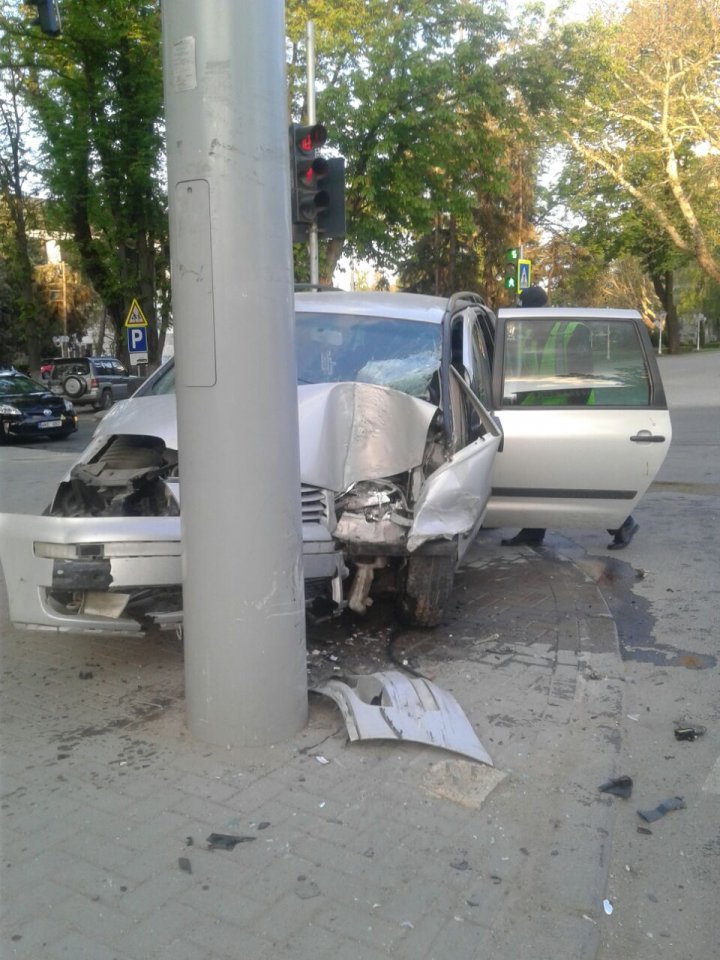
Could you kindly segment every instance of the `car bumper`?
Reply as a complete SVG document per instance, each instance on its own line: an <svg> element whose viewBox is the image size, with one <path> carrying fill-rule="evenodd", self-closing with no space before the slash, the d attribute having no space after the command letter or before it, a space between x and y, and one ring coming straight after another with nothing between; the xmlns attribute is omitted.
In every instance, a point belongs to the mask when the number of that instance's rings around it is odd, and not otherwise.
<svg viewBox="0 0 720 960"><path fill-rule="evenodd" d="M73 432L77 429L77 415L64 413L56 417L46 418L35 418L19 419L9 418L0 420L0 429L5 437L26 438L59 435L64 435Z"/></svg>
<svg viewBox="0 0 720 960"><path fill-rule="evenodd" d="M73 518L0 514L0 557L6 581L12 622L18 627L75 631L140 632L146 622L171 623L181 620L181 603L168 606L168 598L181 595L182 563L179 517L119 517ZM346 574L342 558L328 530L320 524L302 524L305 581L333 580ZM151 597L144 606L142 617L127 615L127 610L139 594Z"/></svg>

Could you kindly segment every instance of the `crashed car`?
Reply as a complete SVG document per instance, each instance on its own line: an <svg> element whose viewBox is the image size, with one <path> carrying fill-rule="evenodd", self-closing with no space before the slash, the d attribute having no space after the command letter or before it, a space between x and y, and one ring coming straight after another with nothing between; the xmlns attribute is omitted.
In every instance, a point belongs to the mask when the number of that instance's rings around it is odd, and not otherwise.
<svg viewBox="0 0 720 960"><path fill-rule="evenodd" d="M670 443L670 421L657 367L639 315L635 311L546 310L501 311L497 319L476 294L459 293L449 299L407 294L323 292L296 294L296 342L305 592L310 609L363 612L377 594L394 594L405 621L428 628L441 620L456 570L480 525L618 527L655 477ZM141 630L146 624L173 625L182 617L180 518L174 366L171 360L131 398L108 412L89 446L61 483L43 517L0 516L0 550L15 624L69 630Z"/></svg>

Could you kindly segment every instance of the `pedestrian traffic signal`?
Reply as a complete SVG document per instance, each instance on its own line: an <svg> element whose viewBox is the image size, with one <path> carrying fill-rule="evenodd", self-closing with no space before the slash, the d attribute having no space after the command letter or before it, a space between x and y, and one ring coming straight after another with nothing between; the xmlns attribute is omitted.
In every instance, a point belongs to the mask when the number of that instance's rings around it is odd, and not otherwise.
<svg viewBox="0 0 720 960"><path fill-rule="evenodd" d="M513 264L518 262L520 258L520 248L511 248L506 251L506 263Z"/></svg>
<svg viewBox="0 0 720 960"><path fill-rule="evenodd" d="M316 149L324 144L327 136L325 127L321 124L308 125L290 124L291 199L291 204L293 231L293 242L299 242L306 238L310 225L317 222L319 214L329 206L329 196L324 187L324 180L328 177L329 168L328 161L316 155Z"/></svg>
<svg viewBox="0 0 720 960"><path fill-rule="evenodd" d="M327 175L323 181L323 188L327 196L327 207L320 211L317 218L318 231L323 237L328 238L344 237L346 233L345 204L345 160L341 157L327 159L328 169Z"/></svg>
<svg viewBox="0 0 720 960"><path fill-rule="evenodd" d="M27 5L37 7L38 13L37 17L33 22L33 26L39 26L44 34L55 37L61 34L61 20L57 0L26 0Z"/></svg>

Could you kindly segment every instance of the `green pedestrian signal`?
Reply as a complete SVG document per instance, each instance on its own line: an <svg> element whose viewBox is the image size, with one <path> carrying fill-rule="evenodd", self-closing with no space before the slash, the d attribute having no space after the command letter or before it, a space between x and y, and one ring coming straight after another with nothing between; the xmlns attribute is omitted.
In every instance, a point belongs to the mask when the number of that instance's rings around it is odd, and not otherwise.
<svg viewBox="0 0 720 960"><path fill-rule="evenodd" d="M512 275L506 276L504 284L505 288L510 291L517 291L517 278L515 274Z"/></svg>
<svg viewBox="0 0 720 960"><path fill-rule="evenodd" d="M518 262L520 258L520 248L511 248L506 251L506 262L512 264Z"/></svg>

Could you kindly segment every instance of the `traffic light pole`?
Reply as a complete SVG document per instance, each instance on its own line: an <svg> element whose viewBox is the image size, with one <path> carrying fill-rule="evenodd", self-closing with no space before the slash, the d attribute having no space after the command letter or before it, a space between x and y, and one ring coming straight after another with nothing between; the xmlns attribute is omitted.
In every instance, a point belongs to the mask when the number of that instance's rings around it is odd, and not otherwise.
<svg viewBox="0 0 720 960"><path fill-rule="evenodd" d="M308 124L313 126L316 122L315 71L315 37L313 21L308 21L307 26L307 104ZM310 276L310 284L319 284L319 244L317 223L314 222L310 224L308 236L308 245Z"/></svg>
<svg viewBox="0 0 720 960"><path fill-rule="evenodd" d="M307 695L297 403L295 368L283 0L173 0L162 5L173 308L175 334L179 460L182 491L183 586L187 721L191 734L212 744L265 745L289 738L304 726L307 716Z"/></svg>

